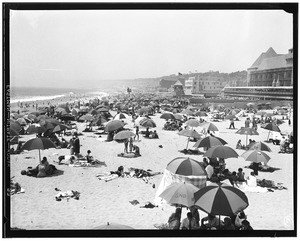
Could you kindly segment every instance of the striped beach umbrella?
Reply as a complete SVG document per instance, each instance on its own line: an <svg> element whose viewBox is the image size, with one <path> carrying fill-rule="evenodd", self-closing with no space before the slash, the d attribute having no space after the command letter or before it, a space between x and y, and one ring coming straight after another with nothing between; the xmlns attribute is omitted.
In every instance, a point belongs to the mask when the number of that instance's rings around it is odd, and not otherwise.
<svg viewBox="0 0 300 241"><path fill-rule="evenodd" d="M185 176L203 176L207 175L205 168L202 162L199 162L193 159L184 157L178 157L169 162L166 168L169 171L175 174L177 174Z"/></svg>
<svg viewBox="0 0 300 241"><path fill-rule="evenodd" d="M199 148L201 147L205 147L209 148L213 146L223 145L227 144L227 142L221 138L218 137L208 136L204 138L199 140L195 143L193 147Z"/></svg>
<svg viewBox="0 0 300 241"><path fill-rule="evenodd" d="M244 161L249 161L259 163L267 163L271 158L265 153L261 151L255 150L249 150L247 151L240 156L246 160Z"/></svg>
<svg viewBox="0 0 300 241"><path fill-rule="evenodd" d="M154 128L156 127L156 123L151 119L147 118L142 119L139 123L140 126L147 128Z"/></svg>
<svg viewBox="0 0 300 241"><path fill-rule="evenodd" d="M187 207L190 207L194 205L194 195L199 189L199 188L189 183L181 182L179 183L173 183L167 187L166 188L159 196L159 197L163 198L166 202L172 205L179 205Z"/></svg>
<svg viewBox="0 0 300 241"><path fill-rule="evenodd" d="M266 143L260 142L253 142L249 144L249 149L251 150L266 151L271 152L271 151L270 147L265 144Z"/></svg>
<svg viewBox="0 0 300 241"><path fill-rule="evenodd" d="M232 186L225 184L220 184L212 183L211 185L204 187L198 191L194 195L195 201L195 205L205 212L209 214L215 215L232 216L242 211L247 208L249 204L248 199L244 192Z"/></svg>
<svg viewBox="0 0 300 241"><path fill-rule="evenodd" d="M246 135L246 146L248 142L248 135L259 135L259 134L256 129L248 127L241 127L241 129L240 129L235 133L242 135Z"/></svg>
<svg viewBox="0 0 300 241"><path fill-rule="evenodd" d="M274 123L268 123L261 125L261 128L268 130L269 130L268 137L267 136L267 141L269 140L269 136L271 131L280 132L281 132L281 131L278 126L279 125L277 125Z"/></svg>
<svg viewBox="0 0 300 241"><path fill-rule="evenodd" d="M113 119L117 120L124 119L128 119L129 117L127 114L123 113L119 113L115 115Z"/></svg>
<svg viewBox="0 0 300 241"><path fill-rule="evenodd" d="M204 123L200 123L200 127L202 127L204 129L208 131L208 130L211 131L218 131L218 129L213 123L207 122L202 122Z"/></svg>

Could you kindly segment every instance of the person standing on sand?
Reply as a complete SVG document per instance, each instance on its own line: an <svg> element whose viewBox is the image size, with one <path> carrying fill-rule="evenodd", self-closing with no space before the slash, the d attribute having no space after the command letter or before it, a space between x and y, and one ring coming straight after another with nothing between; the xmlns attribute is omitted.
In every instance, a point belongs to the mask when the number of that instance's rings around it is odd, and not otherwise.
<svg viewBox="0 0 300 241"><path fill-rule="evenodd" d="M130 138L129 141L129 151L131 154L133 147L133 138Z"/></svg>
<svg viewBox="0 0 300 241"><path fill-rule="evenodd" d="M74 153L77 157L80 153L80 140L79 140L77 132L74 132L74 136L75 138L73 144L74 149Z"/></svg>
<svg viewBox="0 0 300 241"><path fill-rule="evenodd" d="M125 148L124 149L124 153L128 153L128 139L125 139L124 144Z"/></svg>
<svg viewBox="0 0 300 241"><path fill-rule="evenodd" d="M234 122L233 118L231 119L230 120L230 124L229 128L230 130L232 126L233 129L235 129Z"/></svg>
<svg viewBox="0 0 300 241"><path fill-rule="evenodd" d="M140 126L136 125L136 134L135 132L136 136L134 136L138 138L136 139L139 140L139 127Z"/></svg>

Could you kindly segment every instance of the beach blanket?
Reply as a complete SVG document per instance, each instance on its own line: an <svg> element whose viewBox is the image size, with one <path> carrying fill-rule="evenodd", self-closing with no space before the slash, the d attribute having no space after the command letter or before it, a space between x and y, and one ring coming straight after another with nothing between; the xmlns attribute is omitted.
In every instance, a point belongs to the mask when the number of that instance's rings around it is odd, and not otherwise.
<svg viewBox="0 0 300 241"><path fill-rule="evenodd" d="M107 166L105 162L102 162L98 160L93 161L95 162L89 163L85 160L78 160L72 164L69 164L70 167L96 167Z"/></svg>
<svg viewBox="0 0 300 241"><path fill-rule="evenodd" d="M139 156L137 156L133 153L121 153L116 156L120 157L129 158L135 158Z"/></svg>
<svg viewBox="0 0 300 241"><path fill-rule="evenodd" d="M81 194L77 191L69 190L71 191L60 192L56 195L55 196L56 201L61 201L62 199L66 199L67 201L71 198L73 198L77 200L79 200L80 195Z"/></svg>

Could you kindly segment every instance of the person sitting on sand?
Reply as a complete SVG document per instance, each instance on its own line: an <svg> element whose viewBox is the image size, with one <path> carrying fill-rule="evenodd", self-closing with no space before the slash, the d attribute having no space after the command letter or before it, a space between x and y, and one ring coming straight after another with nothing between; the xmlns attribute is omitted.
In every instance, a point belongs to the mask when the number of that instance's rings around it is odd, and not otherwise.
<svg viewBox="0 0 300 241"><path fill-rule="evenodd" d="M224 227L223 225L222 230L235 230L235 226L234 225L229 217L225 217L224 220Z"/></svg>
<svg viewBox="0 0 300 241"><path fill-rule="evenodd" d="M242 147L241 140L238 140L237 144L236 145L236 149L244 149Z"/></svg>
<svg viewBox="0 0 300 241"><path fill-rule="evenodd" d="M92 157L91 152L89 149L87 152L86 159L88 163L92 163L94 160L93 155Z"/></svg>
<svg viewBox="0 0 300 241"><path fill-rule="evenodd" d="M237 181L241 182L245 182L246 181L245 178L245 173L244 173L242 168L238 168L237 178L238 176Z"/></svg>
<svg viewBox="0 0 300 241"><path fill-rule="evenodd" d="M148 138L149 138L150 134L149 129L147 126L145 133L145 137Z"/></svg>
<svg viewBox="0 0 300 241"><path fill-rule="evenodd" d="M136 145L134 145L133 148L135 156L141 156L140 152L140 148Z"/></svg>
<svg viewBox="0 0 300 241"><path fill-rule="evenodd" d="M60 165L63 159L64 160L65 160L67 164L73 164L75 163L77 158L73 155L65 155L63 156L59 156L58 158L59 162L58 160L58 165Z"/></svg>
<svg viewBox="0 0 300 241"><path fill-rule="evenodd" d="M257 180L253 171L252 173L251 171L250 176L247 177L247 185L250 187L256 187L257 185Z"/></svg>
<svg viewBox="0 0 300 241"><path fill-rule="evenodd" d="M119 166L117 171L110 171L110 173L98 174L97 176L100 180L104 180L106 182L113 180L119 177L124 177L124 168L123 166Z"/></svg>
<svg viewBox="0 0 300 241"><path fill-rule="evenodd" d="M223 222L218 218L214 215L210 214L208 214L208 216L201 219L201 229L211 229L213 228L218 229L223 226ZM207 223L204 223L205 222Z"/></svg>
<svg viewBox="0 0 300 241"><path fill-rule="evenodd" d="M238 183L238 177L236 172L234 171L233 171L230 176L229 179L229 180L232 185L233 186L239 187L238 186L237 181Z"/></svg>
<svg viewBox="0 0 300 241"><path fill-rule="evenodd" d="M158 139L159 138L157 133L155 129L151 135L151 138L154 139Z"/></svg>
<svg viewBox="0 0 300 241"><path fill-rule="evenodd" d="M125 139L124 142L124 153L128 153L128 146L129 142L128 139Z"/></svg>
<svg viewBox="0 0 300 241"><path fill-rule="evenodd" d="M234 220L234 223L237 230L238 228L238 230L242 228L242 221L247 219L247 217L244 212L245 211L241 211L238 215L237 214Z"/></svg>
<svg viewBox="0 0 300 241"><path fill-rule="evenodd" d="M181 215L182 209L180 208L176 208L176 209L175 213L172 213L168 220L169 228L171 230L179 230L180 228Z"/></svg>
<svg viewBox="0 0 300 241"><path fill-rule="evenodd" d="M43 158L40 164L35 167L37 168L31 169L33 168L28 168L28 170L22 170L21 173L23 175L32 176L36 176L37 178L46 177L44 176L49 176L53 175L56 170L57 170L56 167L48 162L46 157L43 157Z"/></svg>
<svg viewBox="0 0 300 241"><path fill-rule="evenodd" d="M195 217L194 219L191 212L188 212L187 215L187 217L183 219L181 225L180 224L180 229L185 230L193 230L198 228L196 224L196 222Z"/></svg>
<svg viewBox="0 0 300 241"><path fill-rule="evenodd" d="M249 221L245 220L244 221L243 219L242 224L241 230L253 230L253 229L250 224Z"/></svg>

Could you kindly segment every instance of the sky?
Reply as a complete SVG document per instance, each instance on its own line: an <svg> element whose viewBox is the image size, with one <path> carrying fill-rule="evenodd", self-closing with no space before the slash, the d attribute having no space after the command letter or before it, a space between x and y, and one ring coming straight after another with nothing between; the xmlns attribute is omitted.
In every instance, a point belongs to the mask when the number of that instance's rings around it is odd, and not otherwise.
<svg viewBox="0 0 300 241"><path fill-rule="evenodd" d="M117 79L154 78L173 74L195 72L219 71L225 73L247 70L262 52L266 52L270 46L279 54L286 54L293 45L293 34L292 15L281 10L140 10L48 11L14 11L10 15L10 64L11 86L54 87L62 88L71 87L78 88L99 86L104 82Z"/></svg>

